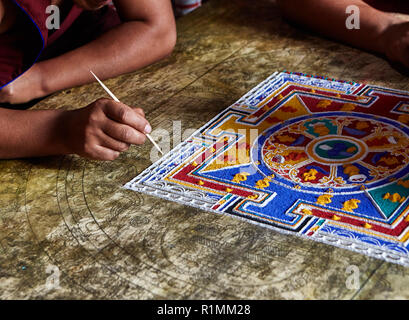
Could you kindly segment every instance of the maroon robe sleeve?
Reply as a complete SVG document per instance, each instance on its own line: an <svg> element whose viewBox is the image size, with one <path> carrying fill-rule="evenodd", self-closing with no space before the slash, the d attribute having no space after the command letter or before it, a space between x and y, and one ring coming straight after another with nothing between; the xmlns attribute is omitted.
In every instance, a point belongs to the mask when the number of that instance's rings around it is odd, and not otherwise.
<svg viewBox="0 0 409 320"><path fill-rule="evenodd" d="M61 28L50 35L46 26L47 16L46 9L51 4L51 0L12 0L21 12L21 18L11 32L0 34L0 89L17 78L26 71L37 61L53 56L53 52L65 51L71 49L70 42L75 43L85 39L89 41L98 35L119 24L120 20L118 15L113 7L108 6L95 12L86 12L74 5L68 15L61 24ZM70 34L67 29L72 29Z"/></svg>
<svg viewBox="0 0 409 320"><path fill-rule="evenodd" d="M0 88L6 85L15 79L32 66L36 61L44 48L47 41L48 31L46 27L46 8L50 4L50 0L13 0L18 8L22 13L17 26L10 32L0 35Z"/></svg>

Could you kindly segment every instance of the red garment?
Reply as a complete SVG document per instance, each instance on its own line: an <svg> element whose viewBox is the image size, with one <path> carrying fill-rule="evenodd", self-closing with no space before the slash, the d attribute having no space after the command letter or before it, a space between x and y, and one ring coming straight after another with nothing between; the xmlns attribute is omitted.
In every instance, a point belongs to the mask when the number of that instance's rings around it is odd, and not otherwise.
<svg viewBox="0 0 409 320"><path fill-rule="evenodd" d="M49 36L49 31L46 26L46 21L48 17L45 9L51 4L51 0L13 0L18 7L23 13L23 18L13 30L4 34L0 34L0 89L8 84L30 68L34 63L40 59L46 59L64 52L64 49L69 50L84 43L79 42L75 43L72 39L79 40L87 38L86 42L96 37L97 33L105 32L108 29L120 23L119 17L114 9L106 7L95 12L86 12L74 5L66 17L61 23L60 29L56 30Z"/></svg>
<svg viewBox="0 0 409 320"><path fill-rule="evenodd" d="M13 32L7 33L0 35L0 88L17 77L35 62L44 47L47 40L48 32L45 24L46 18L46 7L51 4L49 0L14 0L16 4L24 13L25 18ZM23 39L23 32L25 36Z"/></svg>

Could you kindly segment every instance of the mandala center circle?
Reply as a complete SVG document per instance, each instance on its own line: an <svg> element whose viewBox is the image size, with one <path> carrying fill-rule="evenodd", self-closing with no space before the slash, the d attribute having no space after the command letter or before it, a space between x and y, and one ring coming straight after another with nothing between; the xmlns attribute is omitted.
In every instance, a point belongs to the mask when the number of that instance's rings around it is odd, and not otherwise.
<svg viewBox="0 0 409 320"><path fill-rule="evenodd" d="M274 176L273 183L301 189L305 192L320 192L324 188L339 192L360 192L364 189L369 189L383 185L406 175L409 169L405 155L409 132L403 131L400 125L391 120L378 118L374 119L365 115L356 114L349 116L342 115L312 116L308 116L292 119L283 124L268 128L254 143L262 148L252 148L252 159L260 172L265 176ZM263 161L256 162L256 158Z"/></svg>
<svg viewBox="0 0 409 320"><path fill-rule="evenodd" d="M307 145L306 151L309 157L320 163L327 164L344 164L359 160L361 158L366 154L367 146L361 141L352 137L330 135L317 138Z"/></svg>

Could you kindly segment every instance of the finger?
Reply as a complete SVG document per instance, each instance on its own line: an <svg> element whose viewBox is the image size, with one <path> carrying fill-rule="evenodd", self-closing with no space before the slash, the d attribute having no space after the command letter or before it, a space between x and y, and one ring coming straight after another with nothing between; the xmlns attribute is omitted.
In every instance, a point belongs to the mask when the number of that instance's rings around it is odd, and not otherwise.
<svg viewBox="0 0 409 320"><path fill-rule="evenodd" d="M102 133L102 137L100 137L100 145L109 149L120 152L123 152L128 150L130 146L130 144L119 141L115 139L104 133Z"/></svg>
<svg viewBox="0 0 409 320"><path fill-rule="evenodd" d="M145 113L143 109L138 107L132 107L132 109L143 117L145 118Z"/></svg>
<svg viewBox="0 0 409 320"><path fill-rule="evenodd" d="M130 107L122 103L114 102L116 101L113 101L106 103L104 111L109 118L118 122L129 126L143 133L150 133L152 129L147 120L140 113L140 111L136 111Z"/></svg>
<svg viewBox="0 0 409 320"><path fill-rule="evenodd" d="M92 154L88 154L87 157L91 159L96 160L110 161L114 160L119 157L120 153L120 152L104 147L105 146L96 145L93 150Z"/></svg>
<svg viewBox="0 0 409 320"><path fill-rule="evenodd" d="M4 89L0 90L0 103L8 103L9 98L7 93L6 93Z"/></svg>
<svg viewBox="0 0 409 320"><path fill-rule="evenodd" d="M102 129L104 133L114 139L124 143L131 144L138 144L136 145L143 144L146 140L146 135L137 130L130 126L107 119L104 126Z"/></svg>

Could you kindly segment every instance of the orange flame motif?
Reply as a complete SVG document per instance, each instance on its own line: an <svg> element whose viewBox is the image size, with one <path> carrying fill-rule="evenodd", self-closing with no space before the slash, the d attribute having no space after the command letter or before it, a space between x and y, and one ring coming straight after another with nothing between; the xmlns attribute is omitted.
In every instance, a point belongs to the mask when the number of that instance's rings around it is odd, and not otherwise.
<svg viewBox="0 0 409 320"><path fill-rule="evenodd" d="M389 194L391 193L386 193L383 198L384 200L388 200L395 203L397 202L401 203L406 200L406 198L401 196L399 193Z"/></svg>
<svg viewBox="0 0 409 320"><path fill-rule="evenodd" d="M391 165L398 164L399 162L397 158L392 156L390 157L383 157L379 160L381 161L387 164L387 165Z"/></svg>
<svg viewBox="0 0 409 320"><path fill-rule="evenodd" d="M314 132L321 136L323 136L328 135L330 131L325 125L319 124L320 125L315 125L314 128Z"/></svg>
<svg viewBox="0 0 409 320"><path fill-rule="evenodd" d="M350 176L356 175L360 173L360 172L359 168L353 165L345 165L344 168L344 173Z"/></svg>
<svg viewBox="0 0 409 320"><path fill-rule="evenodd" d="M316 175L318 174L318 171L314 169L311 169L307 172L303 173L304 182L305 181L312 181L317 179Z"/></svg>

